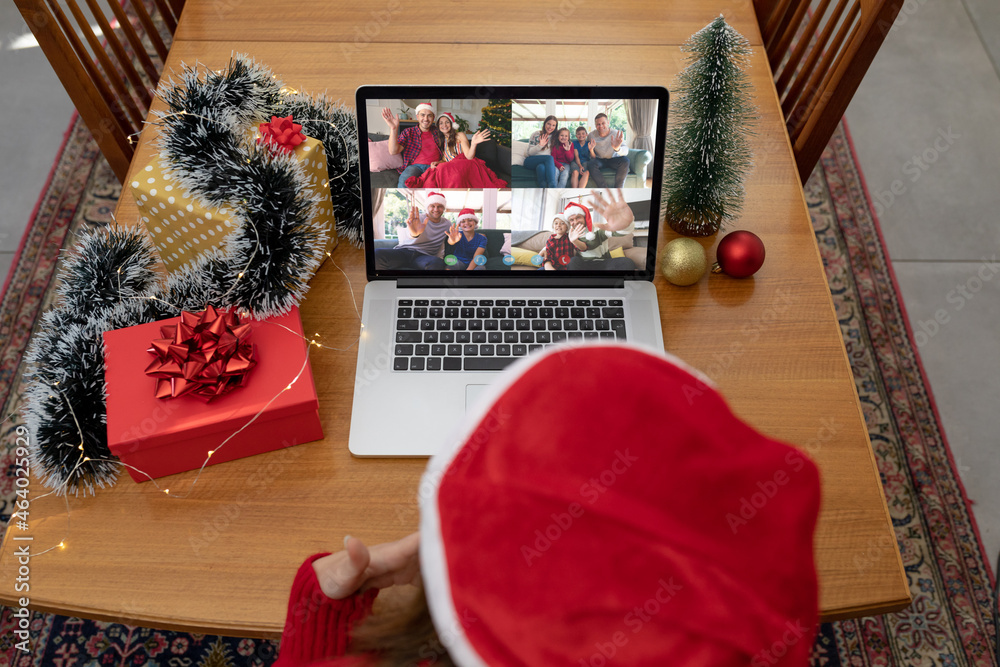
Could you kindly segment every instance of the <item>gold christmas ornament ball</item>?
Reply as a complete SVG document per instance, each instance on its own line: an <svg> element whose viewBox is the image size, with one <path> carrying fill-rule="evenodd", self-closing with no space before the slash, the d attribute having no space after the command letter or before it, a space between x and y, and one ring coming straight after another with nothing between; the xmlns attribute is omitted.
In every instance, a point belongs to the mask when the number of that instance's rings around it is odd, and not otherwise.
<svg viewBox="0 0 1000 667"><path fill-rule="evenodd" d="M698 282L707 271L708 265L705 251L701 244L690 238L680 238L667 243L661 255L661 271L663 275L670 283L680 286L687 286Z"/></svg>

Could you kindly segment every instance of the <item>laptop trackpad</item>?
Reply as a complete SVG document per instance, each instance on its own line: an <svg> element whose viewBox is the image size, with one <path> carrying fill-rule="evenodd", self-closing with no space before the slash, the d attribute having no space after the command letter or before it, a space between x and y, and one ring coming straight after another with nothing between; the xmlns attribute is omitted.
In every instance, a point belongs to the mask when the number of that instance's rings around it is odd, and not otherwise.
<svg viewBox="0 0 1000 667"><path fill-rule="evenodd" d="M466 411L468 412L474 408L478 402L481 395L490 385L484 384L470 384L466 386Z"/></svg>

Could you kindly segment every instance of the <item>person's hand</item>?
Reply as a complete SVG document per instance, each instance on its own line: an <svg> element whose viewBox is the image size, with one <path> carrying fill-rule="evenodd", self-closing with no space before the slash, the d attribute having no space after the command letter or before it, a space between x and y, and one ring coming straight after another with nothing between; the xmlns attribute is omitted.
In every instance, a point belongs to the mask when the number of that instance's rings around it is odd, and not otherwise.
<svg viewBox="0 0 1000 667"><path fill-rule="evenodd" d="M434 161L429 165L429 169L433 169L440 164L441 164L441 161Z"/></svg>
<svg viewBox="0 0 1000 667"><path fill-rule="evenodd" d="M612 146L614 151L618 151L622 145L624 136L623 132L619 130L612 141Z"/></svg>
<svg viewBox="0 0 1000 667"><path fill-rule="evenodd" d="M487 128L487 130L480 130L475 133L472 138L470 144L474 146L485 141L489 140L490 136L490 132Z"/></svg>
<svg viewBox="0 0 1000 667"><path fill-rule="evenodd" d="M449 229L447 233L447 237L449 244L454 245L460 241L462 234L457 225L453 223Z"/></svg>
<svg viewBox="0 0 1000 667"><path fill-rule="evenodd" d="M587 231L586 226L581 223L574 223L571 227L569 231L569 240L575 244Z"/></svg>
<svg viewBox="0 0 1000 667"><path fill-rule="evenodd" d="M590 139L587 144L589 152L593 155L596 147L596 140L592 139Z"/></svg>
<svg viewBox="0 0 1000 667"><path fill-rule="evenodd" d="M359 538L345 537L345 550L315 560L312 564L322 591L330 599L343 599L360 590L419 583L420 574L418 557L419 533L414 533L396 541L375 545L369 549Z"/></svg>
<svg viewBox="0 0 1000 667"><path fill-rule="evenodd" d="M558 170L560 171L564 171L568 168L565 165L561 164L559 164Z"/></svg>
<svg viewBox="0 0 1000 667"><path fill-rule="evenodd" d="M413 205L406 223L409 232L412 237L416 237L423 233L426 226L426 222L422 223L416 205Z"/></svg>
<svg viewBox="0 0 1000 667"><path fill-rule="evenodd" d="M597 224L600 228L612 231L623 230L633 223L635 214L624 199L621 189L617 189L617 198L613 190L607 189L607 201L597 190L592 190L592 206L604 219L604 224Z"/></svg>
<svg viewBox="0 0 1000 667"><path fill-rule="evenodd" d="M387 107L382 108L382 116L388 125L392 130L398 130L399 124L399 118L391 112L391 110Z"/></svg>
<svg viewBox="0 0 1000 667"><path fill-rule="evenodd" d="M549 139L549 135L543 134L539 136L539 146L544 148L544 147L548 145Z"/></svg>

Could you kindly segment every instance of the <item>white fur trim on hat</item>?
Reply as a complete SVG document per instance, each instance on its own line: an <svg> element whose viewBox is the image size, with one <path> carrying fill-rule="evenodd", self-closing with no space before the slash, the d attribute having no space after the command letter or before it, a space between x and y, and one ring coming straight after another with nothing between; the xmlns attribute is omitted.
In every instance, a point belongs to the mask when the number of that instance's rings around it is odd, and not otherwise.
<svg viewBox="0 0 1000 667"><path fill-rule="evenodd" d="M445 196L443 194L436 192L432 192L427 195L426 200L426 205L430 205L436 203L438 203L446 207L447 203Z"/></svg>
<svg viewBox="0 0 1000 667"><path fill-rule="evenodd" d="M422 103L417 106L415 110L415 114L421 112L419 111L425 110L429 111L433 114L435 114L434 108L428 103Z"/></svg>
<svg viewBox="0 0 1000 667"><path fill-rule="evenodd" d="M458 216L456 222L460 222L466 219L470 219L476 221L478 224L478 218L474 212L469 213L465 213Z"/></svg>

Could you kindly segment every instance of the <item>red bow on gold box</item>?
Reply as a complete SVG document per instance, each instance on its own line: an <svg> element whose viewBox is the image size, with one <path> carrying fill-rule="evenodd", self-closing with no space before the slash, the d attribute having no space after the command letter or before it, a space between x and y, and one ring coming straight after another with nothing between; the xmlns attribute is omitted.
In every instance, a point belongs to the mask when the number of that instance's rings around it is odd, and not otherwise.
<svg viewBox="0 0 1000 667"><path fill-rule="evenodd" d="M259 128L260 136L257 141L270 146L275 149L290 153L306 139L302 131L302 125L293 122L292 115L284 117L272 116L270 123L260 123Z"/></svg>

